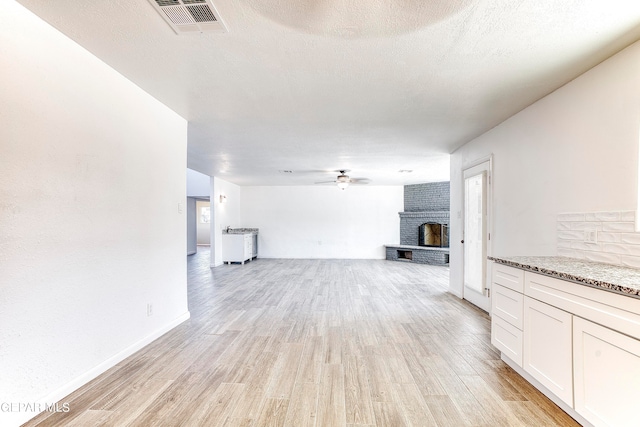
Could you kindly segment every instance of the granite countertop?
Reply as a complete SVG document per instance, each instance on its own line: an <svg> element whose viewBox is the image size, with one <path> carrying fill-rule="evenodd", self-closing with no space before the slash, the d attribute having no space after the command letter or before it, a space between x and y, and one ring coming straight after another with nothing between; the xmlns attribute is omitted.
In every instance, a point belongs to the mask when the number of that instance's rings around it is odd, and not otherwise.
<svg viewBox="0 0 640 427"><path fill-rule="evenodd" d="M258 234L259 230L258 228L233 228L228 230L223 228L222 233L225 234Z"/></svg>
<svg viewBox="0 0 640 427"><path fill-rule="evenodd" d="M577 283L600 288L634 297L640 298L640 269L620 266L556 256L517 256L515 257L487 257L492 261L502 264Z"/></svg>

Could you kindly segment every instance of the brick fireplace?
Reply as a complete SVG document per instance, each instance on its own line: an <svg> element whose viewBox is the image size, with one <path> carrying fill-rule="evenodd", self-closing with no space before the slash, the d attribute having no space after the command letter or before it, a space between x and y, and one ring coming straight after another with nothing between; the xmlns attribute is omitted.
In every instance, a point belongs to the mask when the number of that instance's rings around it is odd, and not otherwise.
<svg viewBox="0 0 640 427"><path fill-rule="evenodd" d="M411 185L404 186L404 212L399 212L400 220L400 245L386 245L386 258L390 260L401 260L421 263L436 264L448 264L449 260L448 235L448 228L450 220L450 182L441 182ZM422 228L422 243L420 237L420 231L424 224L435 224L440 225L440 240L439 245L429 244L425 245L424 238L424 228ZM441 231L446 228L446 242L442 242L444 235Z"/></svg>

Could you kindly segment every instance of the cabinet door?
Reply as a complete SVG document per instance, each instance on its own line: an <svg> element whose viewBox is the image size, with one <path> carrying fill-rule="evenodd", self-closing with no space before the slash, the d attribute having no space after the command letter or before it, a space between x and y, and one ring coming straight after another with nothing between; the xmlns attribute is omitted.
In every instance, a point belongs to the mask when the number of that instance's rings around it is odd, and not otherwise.
<svg viewBox="0 0 640 427"><path fill-rule="evenodd" d="M575 410L596 426L614 426L619 427L640 425L640 415L637 410L640 399L640 341L575 316L574 323L574 370Z"/></svg>
<svg viewBox="0 0 640 427"><path fill-rule="evenodd" d="M524 305L524 319L523 368L550 391L573 408L572 335L572 315L566 312L531 298L525 296Z"/></svg>
<svg viewBox="0 0 640 427"><path fill-rule="evenodd" d="M223 262L243 262L251 257L247 255L247 248L245 235L240 234L222 234L222 248Z"/></svg>

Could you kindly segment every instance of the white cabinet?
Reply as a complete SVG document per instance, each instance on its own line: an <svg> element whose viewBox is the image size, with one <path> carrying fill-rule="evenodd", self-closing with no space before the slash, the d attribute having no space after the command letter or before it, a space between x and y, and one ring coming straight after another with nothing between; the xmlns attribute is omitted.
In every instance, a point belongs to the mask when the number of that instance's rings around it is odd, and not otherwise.
<svg viewBox="0 0 640 427"><path fill-rule="evenodd" d="M564 311L534 299L524 296L523 369L568 405L573 407L572 336L572 315Z"/></svg>
<svg viewBox="0 0 640 427"><path fill-rule="evenodd" d="M508 322L497 316L492 317L491 339L491 343L505 355L519 366L522 366L523 360L523 332Z"/></svg>
<svg viewBox="0 0 640 427"><path fill-rule="evenodd" d="M254 240L253 238L254 234L248 233L243 234L222 234L222 248L223 262L227 263L234 262L239 262L244 264L244 262L257 256L257 251L254 255Z"/></svg>
<svg viewBox="0 0 640 427"><path fill-rule="evenodd" d="M522 366L523 346L523 295L524 271L498 264L494 264L492 270L492 304L491 313L492 317L491 340L492 344L519 366Z"/></svg>
<svg viewBox="0 0 640 427"><path fill-rule="evenodd" d="M524 272L523 270L500 264L496 264L494 263L492 267L492 283L500 285L518 292L523 293L524 289Z"/></svg>
<svg viewBox="0 0 640 427"><path fill-rule="evenodd" d="M640 425L640 417L637 406L640 401L640 341L578 317L574 321L573 333L574 345L574 370L575 410L596 426L634 427Z"/></svg>
<svg viewBox="0 0 640 427"><path fill-rule="evenodd" d="M523 344L523 294L497 284L494 282L492 286L493 291L492 300L492 319L491 340L492 344L519 366L522 366Z"/></svg>
<svg viewBox="0 0 640 427"><path fill-rule="evenodd" d="M637 406L640 401L640 299L622 295L577 283L494 263L492 271L493 292L491 341L502 353L504 360L563 409L585 426L640 426Z"/></svg>
<svg viewBox="0 0 640 427"><path fill-rule="evenodd" d="M493 285L492 306L492 316L497 316L508 322L518 329L523 330L523 301L524 297L522 293L514 291L494 283Z"/></svg>

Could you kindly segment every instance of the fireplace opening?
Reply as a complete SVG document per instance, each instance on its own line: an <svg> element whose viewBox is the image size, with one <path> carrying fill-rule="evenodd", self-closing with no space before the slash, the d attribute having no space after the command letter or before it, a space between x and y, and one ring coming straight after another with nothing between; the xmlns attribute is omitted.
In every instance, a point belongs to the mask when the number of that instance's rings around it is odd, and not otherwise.
<svg viewBox="0 0 640 427"><path fill-rule="evenodd" d="M438 247L449 248L449 237L448 226L447 224L433 223L425 223L419 226L419 230L418 242L419 246Z"/></svg>

